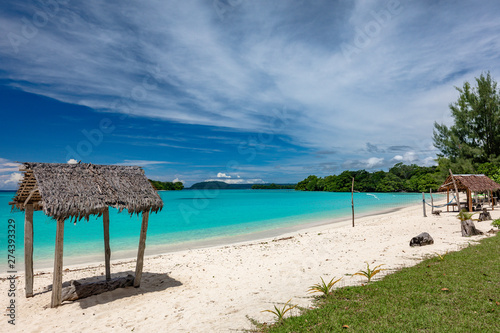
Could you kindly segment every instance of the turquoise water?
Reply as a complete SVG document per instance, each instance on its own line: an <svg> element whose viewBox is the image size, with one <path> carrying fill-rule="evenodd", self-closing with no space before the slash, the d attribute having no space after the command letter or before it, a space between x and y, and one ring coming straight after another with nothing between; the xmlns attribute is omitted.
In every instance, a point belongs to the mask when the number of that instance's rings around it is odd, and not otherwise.
<svg viewBox="0 0 500 333"><path fill-rule="evenodd" d="M184 190L178 191L159 192L165 204L163 210L157 214L150 214L147 241L147 253L151 254L153 248L158 253L169 249L165 246L177 245L187 242L193 247L198 242L232 236L290 227L308 223L351 217L351 193L307 192L288 190ZM65 222L64 249L65 263L70 258L97 256L103 256L103 238L102 219L91 218L89 222L82 220L74 224L69 220ZM122 256L131 256L137 248L142 217L131 216L125 212L119 213L114 209L110 209L110 243L112 251L112 259L116 259L118 253L123 252ZM404 193L354 193L355 211L357 215L421 203L422 194ZM54 220L45 216L42 212L34 212L34 262L50 263L53 257L56 225ZM14 197L14 192L0 192L0 247L7 253L8 219L14 220L16 225L16 257L22 262L24 212L12 212L8 203Z"/></svg>

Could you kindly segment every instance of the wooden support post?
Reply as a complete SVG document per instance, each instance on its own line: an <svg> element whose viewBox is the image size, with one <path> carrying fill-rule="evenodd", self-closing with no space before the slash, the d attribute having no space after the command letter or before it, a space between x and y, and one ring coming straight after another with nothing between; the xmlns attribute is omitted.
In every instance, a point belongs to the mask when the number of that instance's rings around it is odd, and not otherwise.
<svg viewBox="0 0 500 333"><path fill-rule="evenodd" d="M139 245L137 258L135 275L134 282L134 287L139 287L140 285L142 274L143 267L143 263L145 248L146 237L148 224L149 211L143 212L142 224L141 228Z"/></svg>
<svg viewBox="0 0 500 333"><path fill-rule="evenodd" d="M423 202L423 216L426 217L427 217L426 214L425 200L425 196L424 192L422 192Z"/></svg>
<svg viewBox="0 0 500 333"><path fill-rule="evenodd" d="M431 214L434 214L434 207L433 202L432 189L430 189L431 206Z"/></svg>
<svg viewBox="0 0 500 333"><path fill-rule="evenodd" d="M354 187L354 177L352 177L352 186L351 195L352 211L352 227L356 226L355 225L354 212L354 203L353 199Z"/></svg>
<svg viewBox="0 0 500 333"><path fill-rule="evenodd" d="M455 180L452 172L450 168L449 171L449 172L451 176L453 183L455 191L457 203L457 206L459 213L461 209L460 207L460 203L459 194Z"/></svg>
<svg viewBox="0 0 500 333"><path fill-rule="evenodd" d="M63 258L63 251L64 229L64 219L57 219L57 225L56 238L55 251L54 268L52 290L51 307L53 308L58 306L61 304L62 296L62 280Z"/></svg>
<svg viewBox="0 0 500 333"><path fill-rule="evenodd" d="M103 220L104 238L105 260L105 268L106 280L109 281L111 280L110 265L111 250L110 247L109 225L109 208L105 208L107 209L103 212Z"/></svg>
<svg viewBox="0 0 500 333"><path fill-rule="evenodd" d="M447 203L449 203L450 202L449 197L449 187L447 190ZM449 212L449 205L447 205L447 212Z"/></svg>
<svg viewBox="0 0 500 333"><path fill-rule="evenodd" d="M494 204L493 191L488 191L489 194L491 199L491 208L493 212L494 209Z"/></svg>
<svg viewBox="0 0 500 333"><path fill-rule="evenodd" d="M24 237L24 248L25 270L25 297L33 297L33 204L26 204L25 207L25 214Z"/></svg>
<svg viewBox="0 0 500 333"><path fill-rule="evenodd" d="M472 212L472 199L471 190L469 189L467 189L467 198L468 208L469 212Z"/></svg>

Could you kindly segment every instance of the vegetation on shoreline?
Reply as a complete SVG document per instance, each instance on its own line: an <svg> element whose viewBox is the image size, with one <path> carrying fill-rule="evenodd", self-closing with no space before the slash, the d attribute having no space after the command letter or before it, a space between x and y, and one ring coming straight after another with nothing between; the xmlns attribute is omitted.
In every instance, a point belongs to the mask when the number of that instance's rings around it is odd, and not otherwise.
<svg viewBox="0 0 500 333"><path fill-rule="evenodd" d="M294 189L296 188L296 184L278 184L273 183L269 184L256 184L252 185L251 189Z"/></svg>
<svg viewBox="0 0 500 333"><path fill-rule="evenodd" d="M500 236L483 239L478 245L470 246L457 252L448 253L443 261L438 257L430 258L413 267L404 268L379 280L363 286L346 287L334 290L325 297L315 297L316 309L304 310L301 316L286 318L272 325L257 324L257 332L338 332L348 328L358 332L491 332L500 330L498 318L500 311L500 270L498 270L498 255L492 255L500 252Z"/></svg>
<svg viewBox="0 0 500 333"><path fill-rule="evenodd" d="M156 190L181 190L185 187L184 186L182 182L165 182L154 180L148 179Z"/></svg>

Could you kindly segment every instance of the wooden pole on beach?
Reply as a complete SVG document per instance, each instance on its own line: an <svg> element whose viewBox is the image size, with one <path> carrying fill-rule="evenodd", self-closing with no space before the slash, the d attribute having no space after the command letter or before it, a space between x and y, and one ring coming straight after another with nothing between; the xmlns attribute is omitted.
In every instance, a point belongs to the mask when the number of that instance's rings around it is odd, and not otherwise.
<svg viewBox="0 0 500 333"><path fill-rule="evenodd" d="M24 246L25 270L25 298L33 297L33 204L26 204L25 207L25 223Z"/></svg>
<svg viewBox="0 0 500 333"><path fill-rule="evenodd" d="M110 247L109 225L109 208L107 207L103 213L103 224L104 236L105 258L105 269L106 279L107 281L111 280L110 265L111 250Z"/></svg>
<svg viewBox="0 0 500 333"><path fill-rule="evenodd" d="M449 188L447 188L447 212L449 212L449 201L450 203L449 196Z"/></svg>
<svg viewBox="0 0 500 333"><path fill-rule="evenodd" d="M146 236L147 232L148 224L149 211L144 211L143 214L141 229L140 236L139 246L137 258L135 276L133 284L136 288L140 286L141 277L142 277L143 264L145 248Z"/></svg>
<svg viewBox="0 0 500 333"><path fill-rule="evenodd" d="M432 190L430 187L430 191L431 205L431 214L434 214L434 208L433 201Z"/></svg>
<svg viewBox="0 0 500 333"><path fill-rule="evenodd" d="M351 195L352 211L352 227L356 226L355 225L354 208L353 194L354 192L354 177L352 177L352 186Z"/></svg>
<svg viewBox="0 0 500 333"><path fill-rule="evenodd" d="M424 192L422 192L423 202L423 216L426 217L427 217L426 214L425 200L425 196Z"/></svg>
<svg viewBox="0 0 500 333"><path fill-rule="evenodd" d="M63 258L63 251L64 229L64 218L57 219L56 243L55 246L55 255L54 264L53 279L51 301L51 306L52 308L56 307L60 305L62 301L62 280Z"/></svg>
<svg viewBox="0 0 500 333"><path fill-rule="evenodd" d="M449 171L449 172L451 176L453 183L455 191L457 203L457 207L459 212L460 212L460 203L459 194L455 180L452 172L450 168Z"/></svg>

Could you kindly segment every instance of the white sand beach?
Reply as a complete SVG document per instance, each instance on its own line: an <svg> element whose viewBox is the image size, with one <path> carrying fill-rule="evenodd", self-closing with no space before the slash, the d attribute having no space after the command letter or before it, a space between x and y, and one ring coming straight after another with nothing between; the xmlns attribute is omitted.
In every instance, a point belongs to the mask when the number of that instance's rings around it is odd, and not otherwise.
<svg viewBox="0 0 500 333"><path fill-rule="evenodd" d="M347 276L366 267L365 261L372 265L385 264L386 274L405 266L412 266L427 256L458 250L486 236L462 237L457 213L445 212L440 216L422 217L422 206L414 206L394 212L358 218L353 229L350 221L313 227L272 238L146 257L141 287L120 289L73 302L67 302L55 309L49 308L52 269L35 270L34 298L24 298L24 276L19 275L17 289L16 330L26 332L128 332L236 332L253 327L246 316L262 321L273 322L273 314L260 312L291 299L291 303L306 307L312 305L312 296L307 291L309 286L319 282L321 278L344 277L338 286L364 283L362 278ZM63 281L103 279L104 263L95 265L65 266ZM112 261L112 277L134 274L135 260ZM409 247L409 240L422 232L428 232L434 239L434 245L420 247ZM1 304L8 304L8 281L1 280ZM7 317L1 317L0 332L13 331L13 327L7 323ZM476 223L476 227L485 232L491 229L490 221ZM500 208L490 212L494 219L500 217Z"/></svg>

